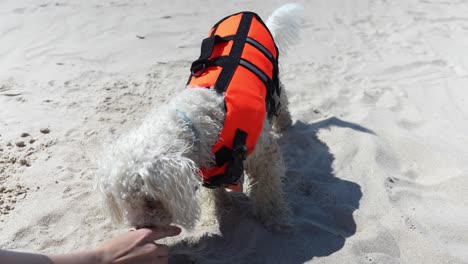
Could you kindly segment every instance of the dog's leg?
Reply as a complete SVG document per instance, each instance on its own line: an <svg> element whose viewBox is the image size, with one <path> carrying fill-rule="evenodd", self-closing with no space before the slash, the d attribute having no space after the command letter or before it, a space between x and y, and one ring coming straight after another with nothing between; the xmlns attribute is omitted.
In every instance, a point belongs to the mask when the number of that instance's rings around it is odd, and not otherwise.
<svg viewBox="0 0 468 264"><path fill-rule="evenodd" d="M280 133L284 131L292 124L292 120L291 115L289 111L289 103L286 92L284 88L284 84L280 81L281 96L280 97L280 107L278 116L274 119L273 126L273 130L278 133Z"/></svg>
<svg viewBox="0 0 468 264"><path fill-rule="evenodd" d="M199 199L201 207L201 212L200 225L205 226L210 226L218 224L218 222L225 207L230 201L229 199L229 195L224 188L208 189L210 188L201 187L199 195Z"/></svg>
<svg viewBox="0 0 468 264"><path fill-rule="evenodd" d="M261 220L267 229L278 231L282 231L290 229L289 218L289 208L285 200L282 188L282 179L286 172L284 161L279 146L266 123L257 144L256 149L246 161L246 170L250 176L249 183L250 196L252 201L253 209L254 214Z"/></svg>

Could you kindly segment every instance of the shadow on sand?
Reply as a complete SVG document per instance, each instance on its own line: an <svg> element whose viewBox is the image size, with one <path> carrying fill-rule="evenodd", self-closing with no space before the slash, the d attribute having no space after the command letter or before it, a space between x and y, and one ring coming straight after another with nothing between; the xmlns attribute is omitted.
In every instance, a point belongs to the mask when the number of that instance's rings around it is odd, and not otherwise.
<svg viewBox="0 0 468 264"><path fill-rule="evenodd" d="M361 187L356 183L340 179L334 176L333 167L334 157L331 153L329 147L318 139L317 135L320 129L328 128L333 126L347 128L365 133L374 134L372 131L361 126L332 117L325 120L310 124L306 124L300 121L296 122L279 140L288 168L286 179L285 189L292 211L292 222L295 230L288 234L277 234L269 232L262 227L250 213L248 200L241 196L221 219L219 229L214 233L206 233L203 237L189 236L171 247L176 254L170 259L170 263L303 263L311 260L317 256L328 256L341 249L344 245L347 238L355 234L356 230L356 224L353 218L353 212L359 208L359 202L362 196Z"/></svg>

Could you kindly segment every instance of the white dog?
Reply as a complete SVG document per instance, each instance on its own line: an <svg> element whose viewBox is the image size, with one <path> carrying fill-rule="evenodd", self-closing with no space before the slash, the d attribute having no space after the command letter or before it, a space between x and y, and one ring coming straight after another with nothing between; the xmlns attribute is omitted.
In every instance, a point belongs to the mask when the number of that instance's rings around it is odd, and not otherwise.
<svg viewBox="0 0 468 264"><path fill-rule="evenodd" d="M201 187L200 169L212 166L215 159L212 149L219 138L226 116L224 96L213 89L198 89L187 88L175 96L168 104L153 110L144 120L140 127L121 137L109 148L101 160L97 174L97 185L112 219L118 222L125 222L137 228L142 227L165 225L172 223L192 229L200 218L204 221L217 220L216 206L222 206L222 201L228 198L230 193L223 187L213 189ZM245 161L246 190L251 200L253 213L269 229L280 230L288 226L289 209L284 197L282 187L282 179L285 174L285 165L273 131L280 132L291 125L291 117L287 108L288 102L284 91L280 96L281 110L273 119L265 118L262 131L259 137L254 150ZM280 51L284 53L288 46L298 40L300 5L288 4L276 10L267 21L266 25L270 31Z"/></svg>

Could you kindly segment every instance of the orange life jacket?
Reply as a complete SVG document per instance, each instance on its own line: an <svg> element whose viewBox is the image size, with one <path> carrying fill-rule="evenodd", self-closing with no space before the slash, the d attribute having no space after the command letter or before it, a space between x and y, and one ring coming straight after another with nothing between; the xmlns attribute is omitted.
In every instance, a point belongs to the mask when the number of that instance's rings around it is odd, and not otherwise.
<svg viewBox="0 0 468 264"><path fill-rule="evenodd" d="M259 16L251 12L242 12L226 17L213 26L209 33L209 37L202 41L200 58L192 63L188 87L198 87L213 88L220 93L224 93L226 116L218 141L212 148L216 161L212 168L201 168L204 186L213 188L223 186L227 187L238 184L243 172L243 160L253 152L262 129L264 120L266 116L270 118L275 115L279 104L278 100L280 93L278 79L278 50L271 34Z"/></svg>

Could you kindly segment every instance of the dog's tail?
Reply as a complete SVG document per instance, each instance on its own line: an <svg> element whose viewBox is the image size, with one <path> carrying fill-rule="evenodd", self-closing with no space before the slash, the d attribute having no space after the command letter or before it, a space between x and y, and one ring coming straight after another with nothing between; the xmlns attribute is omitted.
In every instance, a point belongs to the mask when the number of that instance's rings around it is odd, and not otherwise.
<svg viewBox="0 0 468 264"><path fill-rule="evenodd" d="M287 53L288 47L295 44L300 41L301 29L301 16L303 9L302 5L291 3L282 6L274 11L265 23L272 34L277 46L278 46L280 52L284 54Z"/></svg>

